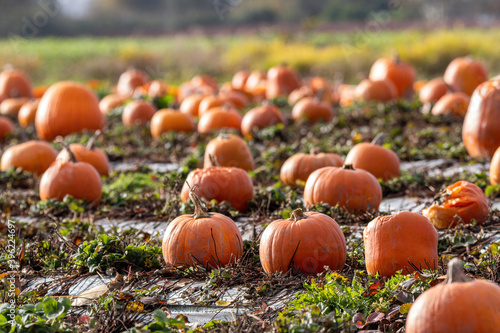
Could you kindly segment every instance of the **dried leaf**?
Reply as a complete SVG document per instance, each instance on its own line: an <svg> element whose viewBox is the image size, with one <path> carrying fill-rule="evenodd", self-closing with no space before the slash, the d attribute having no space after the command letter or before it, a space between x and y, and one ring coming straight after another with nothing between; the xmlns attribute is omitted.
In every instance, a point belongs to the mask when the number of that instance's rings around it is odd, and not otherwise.
<svg viewBox="0 0 500 333"><path fill-rule="evenodd" d="M220 300L216 302L216 305L219 306L227 306L231 305L231 302L229 301L224 301Z"/></svg>
<svg viewBox="0 0 500 333"><path fill-rule="evenodd" d="M370 285L362 294L362 296L369 297L371 297L378 293L379 291L385 287L385 283L382 281L380 280Z"/></svg>
<svg viewBox="0 0 500 333"><path fill-rule="evenodd" d="M378 322L384 318L385 316L385 314L380 312L372 312L368 317L366 321L368 323L374 323Z"/></svg>
<svg viewBox="0 0 500 333"><path fill-rule="evenodd" d="M84 306L89 304L94 300L107 293L109 290L108 286L105 284L103 284L96 287L87 290L83 292L77 297L73 300L72 305L73 306Z"/></svg>
<svg viewBox="0 0 500 333"><path fill-rule="evenodd" d="M353 321L358 329L359 329L363 328L366 324L366 320L363 314L361 313L356 313L353 317L352 321Z"/></svg>
<svg viewBox="0 0 500 333"><path fill-rule="evenodd" d="M144 306L141 302L137 301L131 301L133 302L128 302L127 307L126 305L126 310L133 312L143 312L144 310Z"/></svg>

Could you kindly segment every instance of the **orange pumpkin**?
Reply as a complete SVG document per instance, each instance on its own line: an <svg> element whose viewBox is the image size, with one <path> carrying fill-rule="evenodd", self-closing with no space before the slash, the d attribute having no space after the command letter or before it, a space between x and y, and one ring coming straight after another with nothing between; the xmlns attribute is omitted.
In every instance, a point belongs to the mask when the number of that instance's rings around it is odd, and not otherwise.
<svg viewBox="0 0 500 333"><path fill-rule="evenodd" d="M145 100L134 100L126 105L123 111L122 116L122 121L125 126L143 125L148 123L152 118L156 111L156 107L151 103Z"/></svg>
<svg viewBox="0 0 500 333"><path fill-rule="evenodd" d="M250 171L254 169L254 161L248 146L244 140L237 135L222 133L219 136L213 139L207 144L204 157L204 167L206 168L214 165L213 157L221 167L235 167Z"/></svg>
<svg viewBox="0 0 500 333"><path fill-rule="evenodd" d="M20 110L22 106L30 100L30 98L26 97L21 97L17 98L8 98L4 100L0 103L0 114L7 116L14 119L18 117L19 110Z"/></svg>
<svg viewBox="0 0 500 333"><path fill-rule="evenodd" d="M191 115L181 112L177 110L169 109L161 109L154 114L151 120L150 128L152 136L155 138L160 138L163 133L170 132L193 132L197 129Z"/></svg>
<svg viewBox="0 0 500 333"><path fill-rule="evenodd" d="M44 85L42 86L37 86L32 89L32 97L38 99L42 97L44 95L48 88L48 87Z"/></svg>
<svg viewBox="0 0 500 333"><path fill-rule="evenodd" d="M14 69L9 67L0 73L0 96L4 96L4 98L32 97L32 89L31 82L29 78L23 71Z"/></svg>
<svg viewBox="0 0 500 333"><path fill-rule="evenodd" d="M235 89L236 89L240 91L245 91L245 85L251 73L245 70L241 70L241 71L236 72L233 77L231 82L231 86Z"/></svg>
<svg viewBox="0 0 500 333"><path fill-rule="evenodd" d="M233 105L238 108L244 108L249 102L247 95L242 92L233 90L229 90L227 91L220 91L218 95L219 97Z"/></svg>
<svg viewBox="0 0 500 333"><path fill-rule="evenodd" d="M205 74L200 74L195 76L191 79L191 83L196 86L207 86L211 87L214 91L217 89L217 83L216 79L209 75Z"/></svg>
<svg viewBox="0 0 500 333"><path fill-rule="evenodd" d="M144 71L137 69L133 68L129 68L124 72L120 75L117 86L116 91L118 94L123 95L131 96L138 87L145 85L148 81L148 75Z"/></svg>
<svg viewBox="0 0 500 333"><path fill-rule="evenodd" d="M393 215L381 216L377 217L368 224L363 233L365 252L365 261L368 274L374 275L378 272L383 277L389 277L394 275L397 271L402 270L403 274L407 274L414 272L414 268L409 264L409 261L417 267L424 269L436 269L438 260L438 235L436 230L427 218L417 213L404 211Z"/></svg>
<svg viewBox="0 0 500 333"><path fill-rule="evenodd" d="M207 268L216 268L225 266L236 262L241 258L243 251L243 246L241 234L233 220L226 216L218 213L210 213L205 210L202 202L195 193L194 188L189 190L189 197L193 202L195 206L195 211L193 215L188 214L177 217L169 224L165 232L162 243L162 253L167 266L182 267L201 265Z"/></svg>
<svg viewBox="0 0 500 333"><path fill-rule="evenodd" d="M500 184L500 146L495 152L492 158L490 165L489 174L489 178L490 182L492 185L496 185Z"/></svg>
<svg viewBox="0 0 500 333"><path fill-rule="evenodd" d="M13 134L14 132L14 126L12 122L6 117L0 116L0 141L2 141L8 136Z"/></svg>
<svg viewBox="0 0 500 333"><path fill-rule="evenodd" d="M168 88L164 81L158 80L152 80L149 85L147 94L152 98L161 97L168 94Z"/></svg>
<svg viewBox="0 0 500 333"><path fill-rule="evenodd" d="M421 88L419 92L419 98L422 103L433 103L437 102L440 98L448 93L448 87L442 78L436 78L424 84Z"/></svg>
<svg viewBox="0 0 500 333"><path fill-rule="evenodd" d="M285 161L280 171L280 178L283 184L293 186L299 183L305 183L311 173L318 169L328 166L341 167L343 163L342 157L333 153L322 153L317 149L313 149L310 154L299 153L295 154Z"/></svg>
<svg viewBox="0 0 500 333"><path fill-rule="evenodd" d="M252 109L247 112L243 117L241 123L241 132L245 135L250 135L252 131L261 129L279 124L285 124L286 121L281 112L276 106L270 104L268 105L263 105Z"/></svg>
<svg viewBox="0 0 500 333"><path fill-rule="evenodd" d="M331 206L338 206L350 212L355 213L373 212L378 210L382 197L382 192L380 184L374 176L365 170L359 169L355 170L349 164L342 167L323 167L311 173L306 182L304 190L304 198L306 206L311 206L321 203L325 203Z"/></svg>
<svg viewBox="0 0 500 333"><path fill-rule="evenodd" d="M295 209L289 219L282 219L274 221L265 228L260 241L259 256L264 271L271 274L284 273L291 269L294 272L299 271L303 274L317 274L325 271L325 266L332 270L340 270L344 267L347 253L345 237L337 222L327 215L316 212L307 212L303 213L301 209Z"/></svg>
<svg viewBox="0 0 500 333"><path fill-rule="evenodd" d="M356 97L355 95L355 91L357 87L356 85L341 84L338 88L339 100L339 105L344 107L349 106L353 103Z"/></svg>
<svg viewBox="0 0 500 333"><path fill-rule="evenodd" d="M292 112L292 117L296 122L304 120L308 123L312 124L320 121L327 122L331 120L335 115L333 107L328 102L323 102L317 98L311 98L307 97L302 99L293 107Z"/></svg>
<svg viewBox="0 0 500 333"><path fill-rule="evenodd" d="M86 130L102 130L105 122L104 117L100 111L97 95L86 86L82 84L74 82L64 81L55 84L50 87L41 99L35 118L35 126L38 137L43 140L52 140L59 135L64 136L69 134Z"/></svg>
<svg viewBox="0 0 500 333"><path fill-rule="evenodd" d="M369 77L370 80L383 80L388 79L393 82L397 90L397 96L402 97L412 90L412 86L416 76L415 69L408 63L401 61L398 55L397 55L392 58L380 58L374 62L370 70Z"/></svg>
<svg viewBox="0 0 500 333"><path fill-rule="evenodd" d="M457 92L462 92L470 96L471 96L477 86L488 79L488 74L486 69L482 63L469 57L460 57L453 60L446 69L444 75L444 81Z"/></svg>
<svg viewBox="0 0 500 333"><path fill-rule="evenodd" d="M199 105L198 112L198 116L200 117L204 115L207 111L211 109L215 109L217 107L221 107L225 105L229 107L234 107L234 104L226 98L218 96L210 95L212 96L207 96L202 99Z"/></svg>
<svg viewBox="0 0 500 333"><path fill-rule="evenodd" d="M225 129L236 129L239 131L241 127L242 117L240 113L235 109L231 107L227 107L218 107L210 109L207 113L201 116L198 123L198 133L205 133L216 130Z"/></svg>
<svg viewBox="0 0 500 333"><path fill-rule="evenodd" d="M427 217L436 228L443 229L454 227L460 220L466 224L470 224L474 220L479 224L483 224L488 215L489 210L488 201L482 190L475 184L465 181L458 181L452 185L448 186L435 197L432 206L423 210L422 214Z"/></svg>
<svg viewBox="0 0 500 333"><path fill-rule="evenodd" d="M244 91L251 96L252 96L254 101L261 101L266 98L267 78L267 74L261 71L252 71L249 76L245 84Z"/></svg>
<svg viewBox="0 0 500 333"><path fill-rule="evenodd" d="M443 115L448 114L462 119L466 116L470 98L465 93L459 92L443 95L434 106L430 112L434 115Z"/></svg>
<svg viewBox="0 0 500 333"><path fill-rule="evenodd" d="M285 65L279 65L270 68L267 73L266 90L266 99L273 99L282 96L287 96L294 90L300 87L300 82L299 78L297 74L294 70L289 67Z"/></svg>
<svg viewBox="0 0 500 333"><path fill-rule="evenodd" d="M362 101L370 101L387 102L395 99L399 96L396 88L394 84L389 79L381 80L373 80L365 79L355 88L354 94L356 99Z"/></svg>
<svg viewBox="0 0 500 333"><path fill-rule="evenodd" d="M57 155L57 152L48 142L32 140L12 146L5 150L1 158L0 165L0 169L4 171L12 167L21 169L21 170L32 173L37 176L43 174L55 160Z"/></svg>
<svg viewBox="0 0 500 333"><path fill-rule="evenodd" d="M451 333L474 332L498 332L500 325L500 286L493 282L481 279L468 279L464 274L462 264L458 258L454 258L448 264L448 271L445 281L423 292L412 305L407 317L405 331L407 333L437 333L444 332Z"/></svg>
<svg viewBox="0 0 500 333"><path fill-rule="evenodd" d="M26 128L35 121L36 114L40 101L40 99L32 99L21 106L21 107L18 114L18 120L19 124L22 128Z"/></svg>
<svg viewBox="0 0 500 333"><path fill-rule="evenodd" d="M470 156L477 158L487 158L492 157L497 148L500 146L500 113L500 79L485 82L479 85L474 92L471 98L467 112L463 123L462 134L462 138L466 149Z"/></svg>
<svg viewBox="0 0 500 333"><path fill-rule="evenodd" d="M205 96L195 94L197 95L192 95L185 98L180 105L179 110L183 113L188 114L194 117L198 117L199 115L199 107L201 102L205 97Z"/></svg>
<svg viewBox="0 0 500 333"><path fill-rule="evenodd" d="M221 202L225 201L231 205L235 210L243 211L248 208L248 203L253 197L253 183L247 172L243 169L231 167L220 167L214 166L208 168L200 169L196 169L190 172L187 178L186 182L198 185L199 196L207 201L214 200ZM186 183L181 190L181 201L188 202L190 190Z"/></svg>
<svg viewBox="0 0 500 333"><path fill-rule="evenodd" d="M115 94L111 94L106 96L99 102L99 108L102 113L105 114L109 113L112 110L124 104L126 102L125 101L130 97L126 95Z"/></svg>

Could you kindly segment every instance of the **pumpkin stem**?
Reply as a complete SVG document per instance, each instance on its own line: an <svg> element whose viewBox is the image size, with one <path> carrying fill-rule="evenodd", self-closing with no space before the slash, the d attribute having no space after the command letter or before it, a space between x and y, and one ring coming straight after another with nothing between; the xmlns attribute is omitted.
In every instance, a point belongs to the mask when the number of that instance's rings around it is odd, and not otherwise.
<svg viewBox="0 0 500 333"><path fill-rule="evenodd" d="M375 136L371 142L372 144L379 145L379 146L383 144L384 141L387 136L385 133L381 132Z"/></svg>
<svg viewBox="0 0 500 333"><path fill-rule="evenodd" d="M315 147L311 149L310 152L311 155L316 155L320 153L321 151L319 147Z"/></svg>
<svg viewBox="0 0 500 333"><path fill-rule="evenodd" d="M447 275L443 283L465 282L469 281L469 280L466 276L463 270L463 265L461 261L457 258L453 258L448 264Z"/></svg>
<svg viewBox="0 0 500 333"><path fill-rule="evenodd" d="M195 184L192 188L186 180L186 183L189 189L190 189L189 193L189 197L193 203L195 207L195 211L193 215L192 216L194 219L211 217L210 216L201 200L196 194L196 188L198 188L198 184Z"/></svg>
<svg viewBox="0 0 500 333"><path fill-rule="evenodd" d="M93 150L94 146L95 143L98 137L102 134L101 130L97 130L89 140L87 143L86 148L86 149L91 150Z"/></svg>
<svg viewBox="0 0 500 333"><path fill-rule="evenodd" d="M342 167L342 169L349 170L354 170L353 165L351 164L344 164Z"/></svg>
<svg viewBox="0 0 500 333"><path fill-rule="evenodd" d="M302 209L298 208L292 212L292 213L289 220L297 221L302 219L306 219L307 217L308 216L303 213Z"/></svg>
<svg viewBox="0 0 500 333"><path fill-rule="evenodd" d="M70 146L69 144L62 139L58 138L57 139L53 141L56 143L62 144L64 148L68 153L70 157L70 161L74 163L78 162L73 152L71 151Z"/></svg>
<svg viewBox="0 0 500 333"><path fill-rule="evenodd" d="M213 154L209 154L209 158L210 162L213 167L220 167L220 165L217 160L216 156Z"/></svg>

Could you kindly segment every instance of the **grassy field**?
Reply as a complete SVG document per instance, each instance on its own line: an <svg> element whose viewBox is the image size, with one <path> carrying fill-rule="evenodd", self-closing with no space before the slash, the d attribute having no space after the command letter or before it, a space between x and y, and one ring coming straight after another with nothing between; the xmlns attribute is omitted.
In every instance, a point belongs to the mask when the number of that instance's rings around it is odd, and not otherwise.
<svg viewBox="0 0 500 333"><path fill-rule="evenodd" d="M53 38L31 39L0 39L0 67L9 63L28 72L36 84L48 84L65 79L80 80L99 79L115 81L123 70L130 66L144 69L154 78L162 78L173 83L178 83L202 72L212 74L222 79L229 79L237 69L266 69L278 63L287 62L304 75L320 75L331 77L340 72L347 82L356 82L368 73L370 66L376 58L397 52L416 67L420 79L441 75L449 61L457 56L472 55L485 63L492 76L500 72L500 61L496 47L500 34L499 29L461 29L430 31L417 30L403 31L365 31L361 24L359 30L352 32L300 32L280 33L270 30L251 35L207 35L171 36L148 38L140 37L96 38L85 37L69 39Z"/></svg>

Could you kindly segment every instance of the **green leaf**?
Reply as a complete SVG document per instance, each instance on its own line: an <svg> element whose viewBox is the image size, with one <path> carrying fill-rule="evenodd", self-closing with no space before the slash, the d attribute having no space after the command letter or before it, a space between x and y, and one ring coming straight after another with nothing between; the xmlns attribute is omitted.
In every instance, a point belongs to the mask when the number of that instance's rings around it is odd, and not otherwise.
<svg viewBox="0 0 500 333"><path fill-rule="evenodd" d="M63 314L64 314L65 310L65 308L62 303L57 302L55 299L49 297L44 300L42 304L44 313L48 319L54 319L58 317Z"/></svg>
<svg viewBox="0 0 500 333"><path fill-rule="evenodd" d="M8 321L6 317L4 315L0 314L0 324L6 323Z"/></svg>
<svg viewBox="0 0 500 333"><path fill-rule="evenodd" d="M163 311L159 309L158 309L153 312L153 315L156 320L157 321L166 324L170 321L169 320Z"/></svg>

